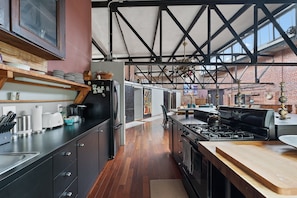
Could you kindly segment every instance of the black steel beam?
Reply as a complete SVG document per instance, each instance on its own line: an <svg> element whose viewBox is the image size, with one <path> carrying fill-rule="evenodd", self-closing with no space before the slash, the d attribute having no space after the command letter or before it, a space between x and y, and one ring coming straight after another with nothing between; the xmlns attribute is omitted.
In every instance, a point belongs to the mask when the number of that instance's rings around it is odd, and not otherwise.
<svg viewBox="0 0 297 198"><path fill-rule="evenodd" d="M107 55L106 53L94 39L92 37L92 43L105 58Z"/></svg>
<svg viewBox="0 0 297 198"><path fill-rule="evenodd" d="M143 39L133 27L123 15L118 9L117 12L117 13L123 20L128 26L137 37L148 50L156 59L157 57L157 56L154 52Z"/></svg>
<svg viewBox="0 0 297 198"><path fill-rule="evenodd" d="M251 85L249 84L265 85L273 85L276 83L270 82L265 82L267 83L263 82L262 83L248 82L242 82L239 84L246 84ZM237 82L233 83L235 82L223 82L219 83L216 84L220 85L223 85L238 84ZM170 84L172 83L164 82L160 83L156 82L153 82L149 83L140 83L143 84ZM185 84L185 82L177 82L173 84L179 85L181 85ZM213 85L214 83L203 82L202 84L207 85ZM188 84L198 84L196 83L186 83Z"/></svg>
<svg viewBox="0 0 297 198"><path fill-rule="evenodd" d="M130 58L130 55L128 47L126 41L125 37L123 33L122 28L120 24L119 20L116 13L115 14L116 19L117 23L117 24L119 28L122 39L123 42L127 53L129 58Z"/></svg>
<svg viewBox="0 0 297 198"><path fill-rule="evenodd" d="M297 49L293 42L291 40L288 36L283 30L279 24L277 22L273 16L264 4L260 4L262 5L259 5L265 14L273 24L274 26L279 32L285 41L291 49L295 54L296 56L297 54Z"/></svg>
<svg viewBox="0 0 297 198"><path fill-rule="evenodd" d="M276 15L277 14L291 5L290 3L283 5L279 7L271 13L274 15ZM224 48L229 45L235 41L235 39L233 39L231 40L224 45L217 49L213 52L214 54L220 51ZM246 30L239 34L240 38L241 37L252 31L254 27L254 25L251 26L246 29ZM268 19L269 18L265 17L258 21L258 23L259 25L268 20ZM201 45L202 48L205 45Z"/></svg>
<svg viewBox="0 0 297 198"><path fill-rule="evenodd" d="M261 3L268 4L273 4L292 3L296 3L296 0L261 0L263 1L255 0L173 0L151 1L126 1L122 1L114 2L110 3L110 7L132 7L163 6L172 6L199 5L224 5L237 4L235 5L242 4L249 5ZM93 1L92 4L92 8L105 8L109 5L109 1L99 2Z"/></svg>
<svg viewBox="0 0 297 198"><path fill-rule="evenodd" d="M194 26L197 22L198 20L201 16L207 7L208 6L203 5L199 10L198 12L192 21L190 25L187 29L187 32L190 32ZM176 56L174 56L176 52L186 37L186 35L184 35L180 40L177 45L175 49L173 51L169 59L168 58L168 62L174 58Z"/></svg>
<svg viewBox="0 0 297 198"><path fill-rule="evenodd" d="M251 62L254 63L255 63L255 59L254 56L247 47L239 36L228 21L221 12L218 8L218 7L214 5L213 7L216 12L221 19L227 27L231 33L235 38L239 44L240 44L247 54L251 59Z"/></svg>
<svg viewBox="0 0 297 198"><path fill-rule="evenodd" d="M175 17L171 11L167 8L166 9L166 10L169 15L180 29L185 35L192 44L204 59L207 59L207 57L203 52L199 46L198 46L194 40L183 27Z"/></svg>
<svg viewBox="0 0 297 198"><path fill-rule="evenodd" d="M236 62L229 63L225 62L220 64L227 66L256 66L254 65L263 66L297 66L297 62L283 63L284 62L276 63L278 62L271 63L273 62L260 62L253 64L249 62ZM149 62L151 63L145 62L128 62L130 61L124 63L131 65L180 65L180 63L172 62ZM199 66L197 65L205 66L205 64L196 62L197 63L185 62L184 61L183 65L187 65L189 66L194 65ZM215 65L218 63L210 63L207 65Z"/></svg>

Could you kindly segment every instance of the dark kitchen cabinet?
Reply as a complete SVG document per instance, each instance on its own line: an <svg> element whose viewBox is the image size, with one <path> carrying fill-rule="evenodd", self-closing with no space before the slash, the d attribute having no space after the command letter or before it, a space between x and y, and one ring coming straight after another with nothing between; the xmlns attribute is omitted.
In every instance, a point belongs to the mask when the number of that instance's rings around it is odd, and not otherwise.
<svg viewBox="0 0 297 198"><path fill-rule="evenodd" d="M98 152L99 150L98 161L99 159L98 173L100 173L103 169L107 162L109 158L109 129L110 123L109 125L110 120L108 120L99 125L98 129L99 139L99 145Z"/></svg>
<svg viewBox="0 0 297 198"><path fill-rule="evenodd" d="M58 57L65 58L65 0L49 0L45 1L35 0L11 0L11 31L16 34L25 39L58 56Z"/></svg>
<svg viewBox="0 0 297 198"><path fill-rule="evenodd" d="M0 3L0 28L5 28L3 29L9 30L10 28L10 20L9 22L10 11L9 0L1 0Z"/></svg>
<svg viewBox="0 0 297 198"><path fill-rule="evenodd" d="M52 182L52 158L48 158L48 159L44 161L12 182L0 190L0 197L11 198L20 198L18 197L27 198L52 198L53 187Z"/></svg>
<svg viewBox="0 0 297 198"><path fill-rule="evenodd" d="M181 136L183 132L183 126L177 122L173 122L173 154L174 158L179 166L180 164L181 166L183 159L183 153L182 136Z"/></svg>
<svg viewBox="0 0 297 198"><path fill-rule="evenodd" d="M168 126L169 140L169 149L172 155L173 151L173 128L174 122L169 116L168 121Z"/></svg>
<svg viewBox="0 0 297 198"><path fill-rule="evenodd" d="M134 98L134 87L127 85L125 85L125 111L126 119L126 123L134 121L134 103L135 105Z"/></svg>
<svg viewBox="0 0 297 198"><path fill-rule="evenodd" d="M87 135L77 141L77 149L78 171L78 197L86 197L87 194L94 183L98 175L99 160L98 159L99 154L98 147L98 126L97 126L93 128L88 132L87 131Z"/></svg>
<svg viewBox="0 0 297 198"><path fill-rule="evenodd" d="M54 198L58 198L62 195L72 195L74 198L77 194L77 186L73 186L78 182L75 182L77 178L77 159L76 144L74 140L73 142L69 143L58 150L53 156L53 168L54 194ZM68 187L72 186L71 188Z"/></svg>

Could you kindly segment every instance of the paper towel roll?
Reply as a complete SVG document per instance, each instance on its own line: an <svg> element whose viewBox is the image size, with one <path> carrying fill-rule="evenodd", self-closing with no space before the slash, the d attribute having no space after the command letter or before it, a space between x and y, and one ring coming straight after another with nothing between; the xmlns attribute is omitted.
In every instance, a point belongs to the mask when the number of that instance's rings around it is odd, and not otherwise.
<svg viewBox="0 0 297 198"><path fill-rule="evenodd" d="M35 132L41 131L42 129L42 106L35 106L32 110L32 130Z"/></svg>

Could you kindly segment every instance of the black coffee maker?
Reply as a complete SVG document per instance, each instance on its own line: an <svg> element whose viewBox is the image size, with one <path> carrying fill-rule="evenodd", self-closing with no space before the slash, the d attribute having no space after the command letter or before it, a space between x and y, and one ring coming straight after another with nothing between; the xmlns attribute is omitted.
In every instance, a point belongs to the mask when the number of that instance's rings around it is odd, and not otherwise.
<svg viewBox="0 0 297 198"><path fill-rule="evenodd" d="M82 104L70 104L67 108L67 113L68 117L73 116L80 116L78 117L82 120L84 120L85 116L85 112L86 106Z"/></svg>

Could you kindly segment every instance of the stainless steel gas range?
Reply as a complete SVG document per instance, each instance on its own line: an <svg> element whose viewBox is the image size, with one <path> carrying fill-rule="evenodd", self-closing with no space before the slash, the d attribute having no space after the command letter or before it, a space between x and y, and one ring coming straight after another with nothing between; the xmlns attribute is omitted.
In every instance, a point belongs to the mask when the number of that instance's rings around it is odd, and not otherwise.
<svg viewBox="0 0 297 198"><path fill-rule="evenodd" d="M216 113L220 116L219 124L211 125L208 123L209 112L203 111L195 110L194 115L195 118L203 122L199 124L186 124L183 130L182 138L183 146L183 158L182 169L190 187L186 187L193 190L189 193L191 197L199 197L203 198L213 197L217 197L211 188L213 188L212 182L213 176L209 169L207 160L201 154L198 149L198 141L250 141L257 140L264 141L276 139L275 131L274 116L274 111L265 109L256 109L233 107L220 106L218 111ZM221 193L218 197L222 197Z"/></svg>

